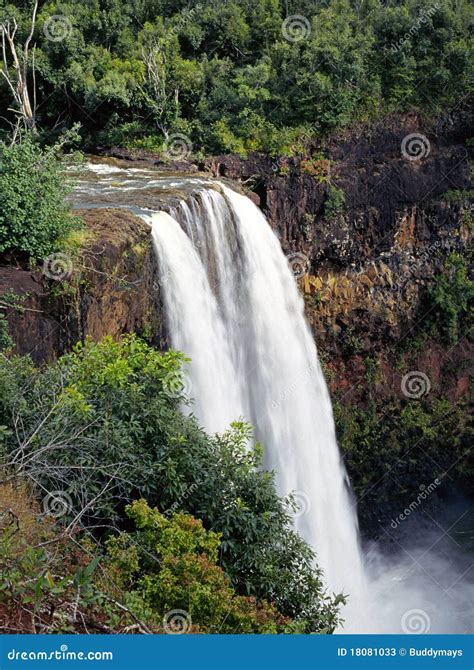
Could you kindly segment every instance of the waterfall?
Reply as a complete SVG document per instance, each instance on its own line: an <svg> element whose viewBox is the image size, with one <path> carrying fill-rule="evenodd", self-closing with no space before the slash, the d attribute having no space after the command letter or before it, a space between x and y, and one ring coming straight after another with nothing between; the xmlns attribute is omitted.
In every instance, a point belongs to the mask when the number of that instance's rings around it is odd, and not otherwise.
<svg viewBox="0 0 474 670"><path fill-rule="evenodd" d="M337 445L331 403L314 342L304 316L304 305L292 273L276 237L259 209L245 197L218 183L218 187L197 191L187 203L183 202L168 214L161 212L149 216L159 266L172 346L191 358L189 369L190 395L197 400L192 410L207 431L223 431L231 421L242 417L255 427L256 437L264 446L266 467L275 471L278 490L283 497L294 492L298 509L295 514L295 527L314 548L331 591L349 593L353 602L360 601L364 590L364 572L359 543L357 517L351 498L348 480Z"/></svg>

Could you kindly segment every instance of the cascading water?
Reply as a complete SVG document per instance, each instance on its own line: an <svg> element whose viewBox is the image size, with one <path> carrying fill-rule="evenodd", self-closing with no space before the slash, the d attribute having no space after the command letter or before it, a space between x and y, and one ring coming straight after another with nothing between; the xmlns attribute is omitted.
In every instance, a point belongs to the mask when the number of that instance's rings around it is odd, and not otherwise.
<svg viewBox="0 0 474 670"><path fill-rule="evenodd" d="M189 378L192 384L188 391L195 400L194 411L204 426L211 432L224 431L230 423L244 412L226 335L225 325L219 310L216 298L211 290L205 268L191 242L176 221L168 213L158 212L152 216L154 242L160 261L161 282L163 288L170 334L174 348L185 353L191 358L192 363Z"/></svg>
<svg viewBox="0 0 474 670"><path fill-rule="evenodd" d="M364 573L358 538L357 516L351 501L347 477L337 446L331 403L312 337L304 317L304 306L291 271L278 242L261 212L250 200L220 184L219 191L211 189L198 192L189 205L184 202L170 214L158 213L151 216L153 239L158 257L172 345L192 358L189 372L193 397L198 401L193 411L208 431L222 430L241 415L255 427L257 437L265 447L266 466L276 472L279 492L284 495L294 492L299 509L295 516L296 527L314 548L331 591L351 593L353 601L364 596Z"/></svg>

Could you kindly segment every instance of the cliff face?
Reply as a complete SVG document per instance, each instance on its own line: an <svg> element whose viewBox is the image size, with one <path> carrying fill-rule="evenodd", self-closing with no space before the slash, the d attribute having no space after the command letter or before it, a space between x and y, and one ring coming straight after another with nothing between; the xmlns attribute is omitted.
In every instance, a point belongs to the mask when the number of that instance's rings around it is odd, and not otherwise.
<svg viewBox="0 0 474 670"><path fill-rule="evenodd" d="M386 118L378 125L356 129L313 149L310 158L274 160L252 155L245 162L232 155L209 159L200 166L217 176L238 179L256 194L291 263L305 297L307 317L313 329L332 394L338 437L355 492L363 534L396 543L407 527L393 522L394 510L403 511L432 481L440 482L424 508L442 524L446 505L439 501L473 494L474 468L471 428L468 423L469 382L472 371L472 327L464 301L473 287L466 278L470 257L473 218L469 155L472 124L465 114L454 115L429 123L416 116ZM432 524L429 516L420 515L417 522Z"/></svg>
<svg viewBox="0 0 474 670"><path fill-rule="evenodd" d="M472 240L472 209L470 202L469 134L468 119L464 116L440 119L437 123L424 123L416 116L389 118L375 126L363 127L332 140L323 147L313 149L313 158L272 160L256 155L244 161L234 156L224 156L207 160L201 167L215 175L239 180L258 195L260 203L288 255L306 298L307 313L320 349L327 355L336 374L332 387L347 390L359 376L360 354L380 355L408 340L416 324L424 319L424 302L427 290L442 271L450 254L454 252L465 253ZM418 161L409 155L410 143L403 149L404 138L411 135L420 136L422 144L411 148L422 152ZM435 381L440 377L441 354L439 348L430 355ZM461 393L467 381L463 379L450 381ZM466 340L461 337L458 344L465 354ZM396 384L389 375L388 385Z"/></svg>
<svg viewBox="0 0 474 670"><path fill-rule="evenodd" d="M55 264L46 264L32 271L0 266L0 295L11 289L23 298L19 309L9 309L8 314L11 335L16 343L15 352L21 354L29 354L36 363L50 362L69 349L79 340L90 337L98 341L107 335L117 338L123 333L135 331L149 337L159 344L162 333L162 323L158 279L154 260L149 227L141 220L124 210L110 209L77 211L84 221L87 232L83 248L78 252L59 256Z"/></svg>
<svg viewBox="0 0 474 670"><path fill-rule="evenodd" d="M455 116L427 124L416 116L392 118L342 134L322 146L311 147L307 158L273 160L256 154L245 159L232 155L207 159L199 164L180 164L180 171L200 171L239 182L260 205L282 243L304 294L308 320L312 326L333 397L338 434L358 500L362 529L373 537L388 525L393 509L401 509L437 476L447 483L439 491L473 493L474 468L465 411L473 349L463 304L464 274L455 264L467 256L472 237L472 207L469 203L468 118ZM17 353L30 353L37 363L50 361L87 335L95 339L136 330L159 347L167 343L158 282L148 225L123 210L87 210L81 213L90 235L84 249L73 258L71 272L59 281L50 280L40 269L34 272L0 266L0 295L10 288L24 296L23 311L10 310L8 315ZM406 137L416 135L415 160L406 147ZM120 151L111 151L115 157L141 159ZM438 303L431 295L440 286Z"/></svg>

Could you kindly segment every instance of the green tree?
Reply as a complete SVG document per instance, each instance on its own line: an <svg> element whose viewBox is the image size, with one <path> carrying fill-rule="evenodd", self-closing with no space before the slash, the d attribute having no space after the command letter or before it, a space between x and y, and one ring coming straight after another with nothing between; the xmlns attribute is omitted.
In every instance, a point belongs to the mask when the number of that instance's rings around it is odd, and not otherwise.
<svg viewBox="0 0 474 670"><path fill-rule="evenodd" d="M80 3L67 0L51 0L41 4L35 35L38 100L42 103L36 112L39 127L56 128L59 119L68 125L79 119L90 142L111 143L122 133L125 142L141 137L159 147L169 132L186 132L198 151L271 150L289 145L285 138L290 129L310 130L313 135L328 132L387 110L403 111L415 107L432 112L435 103L441 111L472 91L472 4L465 0L449 0L434 4L429 0L404 0L384 4L375 0L301 0L294 2L279 0L200 0L199 4L180 0L92 0ZM26 0L13 4L0 0L0 17L13 16L18 20L20 44L29 32L32 1ZM283 20L296 14L304 16L304 38L294 42L283 29ZM61 16L66 30L62 40L48 39L48 22ZM0 79L2 117L13 120L6 83Z"/></svg>
<svg viewBox="0 0 474 670"><path fill-rule="evenodd" d="M106 568L115 583L120 585L120 590L132 610L140 617L148 610L154 613L158 624L172 627L173 611L179 610L183 613L181 623L183 632L230 633L272 633L283 632L289 623L274 607L263 601L257 603L256 599L237 595L228 578L219 565L220 535L204 529L202 522L186 514L175 514L168 520L156 509L151 509L143 499L127 507L127 514L135 523L137 530L132 533L124 533L108 540L108 562ZM171 618L167 621L166 612Z"/></svg>
<svg viewBox="0 0 474 670"><path fill-rule="evenodd" d="M66 177L63 164L58 156L59 146L42 149L32 135L26 133L19 143L10 146L0 142L0 254L20 252L34 259L40 259L57 250L65 238L78 224L77 218L72 216L66 197L72 188Z"/></svg>
<svg viewBox="0 0 474 670"><path fill-rule="evenodd" d="M438 276L432 288L428 292L428 320L434 333L438 332L442 340L449 344L454 344L463 336L468 334L472 328L473 318L474 283L469 275L468 263L459 253L451 253L446 262L443 273Z"/></svg>

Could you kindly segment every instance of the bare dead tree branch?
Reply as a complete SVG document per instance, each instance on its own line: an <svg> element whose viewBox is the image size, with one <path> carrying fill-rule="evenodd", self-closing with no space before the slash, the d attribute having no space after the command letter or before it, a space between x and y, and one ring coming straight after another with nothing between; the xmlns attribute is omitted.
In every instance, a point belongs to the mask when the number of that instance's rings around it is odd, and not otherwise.
<svg viewBox="0 0 474 670"><path fill-rule="evenodd" d="M30 59L30 48L34 33L36 23L39 0L35 0L31 22L31 30L23 46L18 46L16 40L18 28L16 19L7 20L0 24L0 28L3 66L1 72L13 96L17 109L10 108L17 115L17 120L13 135L14 142L22 125L28 130L36 132L36 85L35 62L35 48L33 48L33 57ZM32 105L28 83L28 72L31 64L33 72L33 103Z"/></svg>

